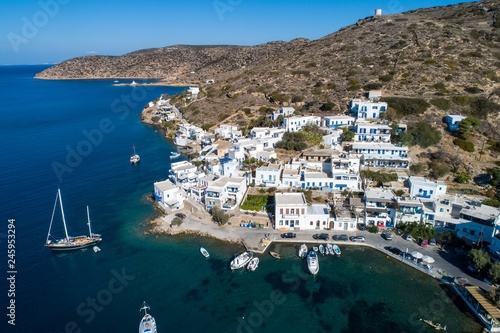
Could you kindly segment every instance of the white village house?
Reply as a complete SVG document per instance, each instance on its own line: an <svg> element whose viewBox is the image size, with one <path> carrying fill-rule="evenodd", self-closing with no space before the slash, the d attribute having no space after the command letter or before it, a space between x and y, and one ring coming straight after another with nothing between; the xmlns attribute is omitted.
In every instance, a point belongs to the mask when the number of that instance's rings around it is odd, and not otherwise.
<svg viewBox="0 0 500 333"><path fill-rule="evenodd" d="M181 209L185 206L183 204L185 197L182 191L169 180L163 181L154 183L154 194L156 202L164 209L170 209L174 210L177 209Z"/></svg>

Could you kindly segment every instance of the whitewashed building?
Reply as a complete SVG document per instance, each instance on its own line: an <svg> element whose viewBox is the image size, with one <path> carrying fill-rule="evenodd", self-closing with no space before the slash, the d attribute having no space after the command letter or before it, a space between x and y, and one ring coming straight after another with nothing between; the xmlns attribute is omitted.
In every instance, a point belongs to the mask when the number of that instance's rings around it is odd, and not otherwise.
<svg viewBox="0 0 500 333"><path fill-rule="evenodd" d="M229 211L234 209L239 206L244 195L247 189L246 179L243 177L222 177L210 184L205 191L205 205L207 210L211 210L215 205L225 211Z"/></svg>
<svg viewBox="0 0 500 333"><path fill-rule="evenodd" d="M323 117L322 126L331 129L343 127L349 127L354 125L355 118L350 116L326 116L328 117Z"/></svg>
<svg viewBox="0 0 500 333"><path fill-rule="evenodd" d="M390 125L358 121L354 126L354 140L357 141L380 142L390 142L392 128L389 126Z"/></svg>
<svg viewBox="0 0 500 333"><path fill-rule="evenodd" d="M355 114L357 119L376 119L380 118L381 113L385 112L388 106L386 102L379 102L376 98L372 101L368 100L357 99L353 99L351 103L351 113Z"/></svg>
<svg viewBox="0 0 500 333"><path fill-rule="evenodd" d="M394 227L394 216L396 211L394 207L395 201L395 194L390 190L379 188L369 188L365 190L365 225L375 225L379 227Z"/></svg>
<svg viewBox="0 0 500 333"><path fill-rule="evenodd" d="M292 107L283 107L279 109L267 116L273 121L278 120L279 117L283 117L283 118L291 116L295 113L295 109Z"/></svg>
<svg viewBox="0 0 500 333"><path fill-rule="evenodd" d="M215 134L217 134L219 139L229 139L227 138L233 139L238 138L242 136L242 132L235 126L224 124L225 125L220 125L220 127L214 130Z"/></svg>
<svg viewBox="0 0 500 333"><path fill-rule="evenodd" d="M447 186L445 182L441 181L432 181L423 177L417 177L413 176L408 179L410 190L410 197L415 198L417 197L429 199L435 199L446 194Z"/></svg>
<svg viewBox="0 0 500 333"><path fill-rule="evenodd" d="M267 166L263 166L256 169L255 184L258 185L277 187L281 184L281 176L282 168L281 164L273 164L271 163Z"/></svg>
<svg viewBox="0 0 500 333"><path fill-rule="evenodd" d="M169 172L170 173L169 177L174 184L183 188L187 190L190 186L196 184L197 172L197 167L191 163L186 161L182 161L180 162L172 163L171 168Z"/></svg>
<svg viewBox="0 0 500 333"><path fill-rule="evenodd" d="M295 116L297 117L293 117L285 118L282 126L286 131L293 132L300 131L305 125L310 124L314 124L320 126L321 124L321 118L316 116Z"/></svg>
<svg viewBox="0 0 500 333"><path fill-rule="evenodd" d="M163 181L154 183L154 194L156 202L164 209L173 209L171 210L182 209L184 206L184 201L185 197L183 191L176 186L169 180Z"/></svg>
<svg viewBox="0 0 500 333"><path fill-rule="evenodd" d="M365 166L376 167L405 168L409 167L410 160L408 156L408 147L400 144L395 145L390 143L374 143L356 142L352 144L352 153L361 154L361 160Z"/></svg>

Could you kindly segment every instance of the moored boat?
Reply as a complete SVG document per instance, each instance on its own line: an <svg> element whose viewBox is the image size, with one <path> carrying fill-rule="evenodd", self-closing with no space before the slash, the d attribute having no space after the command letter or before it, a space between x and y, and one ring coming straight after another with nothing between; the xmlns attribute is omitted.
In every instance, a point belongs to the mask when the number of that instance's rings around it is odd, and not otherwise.
<svg viewBox="0 0 500 333"><path fill-rule="evenodd" d="M179 157L180 157L180 153L172 152L171 153L170 159L175 159Z"/></svg>
<svg viewBox="0 0 500 333"><path fill-rule="evenodd" d="M308 250L306 245L304 244L303 243L300 247L298 255L301 258L305 258L307 255Z"/></svg>
<svg viewBox="0 0 500 333"><path fill-rule="evenodd" d="M319 250L317 246L315 246L311 249L313 249L313 251L318 252Z"/></svg>
<svg viewBox="0 0 500 333"><path fill-rule="evenodd" d="M142 319L141 320L139 328L139 333L155 333L157 332L156 323L155 319L149 314L147 312L150 308L145 301L143 304L140 310L140 311L144 310L144 315Z"/></svg>
<svg viewBox="0 0 500 333"><path fill-rule="evenodd" d="M307 264L308 268L311 273L311 274L315 275L318 273L319 269L319 262L318 257L316 252L312 251L311 250L307 256Z"/></svg>
<svg viewBox="0 0 500 333"><path fill-rule="evenodd" d="M253 255L253 253L249 251L250 252L245 252L239 255L231 261L230 267L232 271L233 270L238 269L243 267L252 259Z"/></svg>
<svg viewBox="0 0 500 333"><path fill-rule="evenodd" d="M95 245L102 240L101 235L95 234L92 232L88 206L87 207L87 213L89 232L89 236L79 236L73 237L68 235L68 234L62 201L60 190L59 188L58 190L50 224L45 246L53 250L71 250L80 249ZM50 240L53 221L54 219L54 215L59 198L59 201L64 229L65 234L65 238L56 240Z"/></svg>
<svg viewBox="0 0 500 333"><path fill-rule="evenodd" d="M278 253L271 251L270 250L270 255L277 259L281 259L281 257Z"/></svg>
<svg viewBox="0 0 500 333"><path fill-rule="evenodd" d="M209 253L204 247L201 247L200 250L201 254L206 258L208 258L210 254Z"/></svg>
<svg viewBox="0 0 500 333"><path fill-rule="evenodd" d="M323 245L321 245L323 244L319 245L319 252L322 253L320 254L324 256L325 254L325 249Z"/></svg>
<svg viewBox="0 0 500 333"><path fill-rule="evenodd" d="M101 250L98 246L94 246L93 249L94 252L100 252Z"/></svg>
<svg viewBox="0 0 500 333"><path fill-rule="evenodd" d="M332 245L332 246L334 253L338 256L342 255L341 254L341 251L339 247L335 244Z"/></svg>
<svg viewBox="0 0 500 333"><path fill-rule="evenodd" d="M255 271L258 266L259 262L259 258L257 257L255 257L251 259L247 266L247 270L251 271Z"/></svg>
<svg viewBox="0 0 500 333"><path fill-rule="evenodd" d="M422 319L419 320L434 328L437 330L446 330L446 324L445 326L441 326L443 325L436 323L431 322L433 321Z"/></svg>
<svg viewBox="0 0 500 333"><path fill-rule="evenodd" d="M332 244L328 243L326 246L326 254L329 255L333 255L334 253L333 249Z"/></svg>

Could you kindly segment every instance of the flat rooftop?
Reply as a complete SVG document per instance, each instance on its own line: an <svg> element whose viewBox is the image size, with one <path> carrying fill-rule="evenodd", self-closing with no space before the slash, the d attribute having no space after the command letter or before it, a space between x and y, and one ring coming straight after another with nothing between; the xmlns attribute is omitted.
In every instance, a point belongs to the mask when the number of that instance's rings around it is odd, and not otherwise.
<svg viewBox="0 0 500 333"><path fill-rule="evenodd" d="M379 188L370 188L365 191L365 196L367 201L392 202L395 197L394 193L390 190L383 189Z"/></svg>
<svg viewBox="0 0 500 333"><path fill-rule="evenodd" d="M229 183L241 184L240 183L245 180L245 178L241 177L222 177L220 178L208 186L211 187L223 187Z"/></svg>
<svg viewBox="0 0 500 333"><path fill-rule="evenodd" d="M304 193L275 193L275 204L278 205L306 205L307 203L303 194Z"/></svg>
<svg viewBox="0 0 500 333"><path fill-rule="evenodd" d="M319 204L315 204L307 207L307 214L316 215L325 215L329 216L329 212L327 207L328 206Z"/></svg>
<svg viewBox="0 0 500 333"><path fill-rule="evenodd" d="M170 180L164 180L166 181L156 182L155 181L154 186L158 188L162 191L165 191L177 188Z"/></svg>

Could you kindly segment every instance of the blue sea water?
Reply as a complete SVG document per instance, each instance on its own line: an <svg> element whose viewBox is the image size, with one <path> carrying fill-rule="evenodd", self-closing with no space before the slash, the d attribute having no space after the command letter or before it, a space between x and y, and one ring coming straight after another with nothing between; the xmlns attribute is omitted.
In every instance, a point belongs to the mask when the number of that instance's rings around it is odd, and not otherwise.
<svg viewBox="0 0 500 333"><path fill-rule="evenodd" d="M165 93L174 94L185 89L178 87L147 87L113 86L113 80L76 80L54 81L33 79L34 75L48 66L2 66L0 70L0 139L2 144L0 251L5 251L0 267L2 276L0 290L3 311L0 332L137 332L142 301L147 301L158 324L158 332L304 332L432 332L430 328L419 322L418 318L428 318L446 324L450 332L481 332L481 327L465 308L446 288L435 281L372 250L359 248L344 248L342 258L320 258L320 272L316 279L304 273L303 263L295 256L294 246L277 245L275 249L285 257L278 262L269 256L261 256L260 268L251 273L243 271L229 272L228 265L231 257L241 251L241 247L198 237L169 237L144 234L146 222L157 214L149 200L154 181L166 179L170 164L169 154L176 148L162 137L162 132L141 124L138 115L146 103ZM86 234L86 205L90 208L94 231L102 234L101 252L95 254L91 249L55 254L43 248L58 186L61 190L70 235ZM9 219L15 219L16 237L15 326L7 324L8 301L7 226ZM140 165L129 165L133 144L141 157ZM197 252L201 245L210 250L211 257L208 261ZM60 225L53 231L62 235L63 231Z"/></svg>

